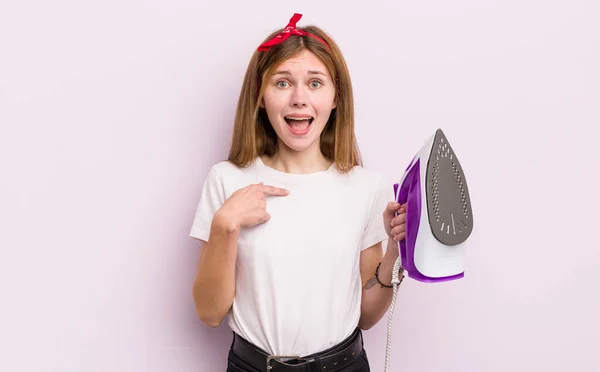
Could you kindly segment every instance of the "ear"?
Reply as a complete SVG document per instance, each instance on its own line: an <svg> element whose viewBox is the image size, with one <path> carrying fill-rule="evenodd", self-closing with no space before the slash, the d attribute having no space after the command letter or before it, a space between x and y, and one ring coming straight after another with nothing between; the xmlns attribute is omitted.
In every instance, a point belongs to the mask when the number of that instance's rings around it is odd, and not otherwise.
<svg viewBox="0 0 600 372"><path fill-rule="evenodd" d="M264 109L265 107L264 101L264 97L262 98L261 99L259 105L259 107Z"/></svg>

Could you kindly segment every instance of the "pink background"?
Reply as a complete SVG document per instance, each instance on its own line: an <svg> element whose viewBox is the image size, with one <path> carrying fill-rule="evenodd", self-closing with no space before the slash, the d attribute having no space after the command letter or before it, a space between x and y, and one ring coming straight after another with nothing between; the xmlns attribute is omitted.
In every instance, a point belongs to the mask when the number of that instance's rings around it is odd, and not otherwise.
<svg viewBox="0 0 600 372"><path fill-rule="evenodd" d="M224 371L231 334L226 324L214 330L204 326L196 317L190 292L200 244L187 236L208 167L227 156L235 106L246 65L254 48L272 29L285 26L293 12L305 13L299 25L318 24L335 36L347 58L356 91L357 134L367 166L381 171L395 183L425 139L441 126L465 169L474 209L475 227L468 253L465 279L438 285L404 282L395 314L391 370L429 372L596 371L599 365L600 301L597 267L600 259L598 182L600 131L600 3L596 1L475 0L408 2L373 0L352 5L345 1L303 1L293 6L281 1L113 1L37 1L2 3L0 15L0 371L101 372ZM383 371L386 318L364 335L373 371Z"/></svg>

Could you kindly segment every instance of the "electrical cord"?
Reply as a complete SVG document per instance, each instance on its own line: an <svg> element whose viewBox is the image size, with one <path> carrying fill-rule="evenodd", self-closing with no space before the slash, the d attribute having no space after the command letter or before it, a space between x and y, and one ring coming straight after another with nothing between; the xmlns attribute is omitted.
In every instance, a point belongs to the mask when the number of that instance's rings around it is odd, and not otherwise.
<svg viewBox="0 0 600 372"><path fill-rule="evenodd" d="M389 310L388 314L387 333L387 338L385 359L385 363L384 372L388 372L389 368L390 357L392 336L392 323L393 313L397 296L398 288L404 277L400 278L399 274L401 267L401 257L398 257L394 265L392 272L392 280L393 292L392 301Z"/></svg>

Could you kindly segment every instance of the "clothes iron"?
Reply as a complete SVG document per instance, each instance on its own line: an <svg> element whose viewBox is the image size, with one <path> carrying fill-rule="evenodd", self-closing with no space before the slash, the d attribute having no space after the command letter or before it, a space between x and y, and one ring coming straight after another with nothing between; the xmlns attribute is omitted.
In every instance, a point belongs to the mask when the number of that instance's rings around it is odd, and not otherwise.
<svg viewBox="0 0 600 372"><path fill-rule="evenodd" d="M473 216L469 194L465 176L456 154L442 130L438 128L435 133L427 140L406 169L399 183L394 185L395 200L401 204L406 203L406 238L398 243L399 255L393 270L393 297L388 316L388 341L386 349L385 371L388 371L389 365L392 317L400 281L399 274L400 268L404 269L408 277L421 282L432 283L444 282L463 278L465 269L465 243L473 231Z"/></svg>
<svg viewBox="0 0 600 372"><path fill-rule="evenodd" d="M440 282L458 279L464 277L465 242L472 232L473 226L473 214L465 175L458 159L442 130L438 129L415 156L403 175L399 184L394 185L395 200L401 204L407 203L406 210L406 238L399 242L401 265L409 277L422 282Z"/></svg>

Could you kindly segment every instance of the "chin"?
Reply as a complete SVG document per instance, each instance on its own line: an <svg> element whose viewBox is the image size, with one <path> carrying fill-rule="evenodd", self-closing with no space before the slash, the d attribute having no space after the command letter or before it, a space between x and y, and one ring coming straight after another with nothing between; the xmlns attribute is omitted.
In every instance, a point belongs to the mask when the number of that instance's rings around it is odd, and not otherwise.
<svg viewBox="0 0 600 372"><path fill-rule="evenodd" d="M291 150L297 152L303 152L309 150L314 144L314 142L313 142L306 144L295 144L293 140L288 142L284 141L285 146Z"/></svg>

